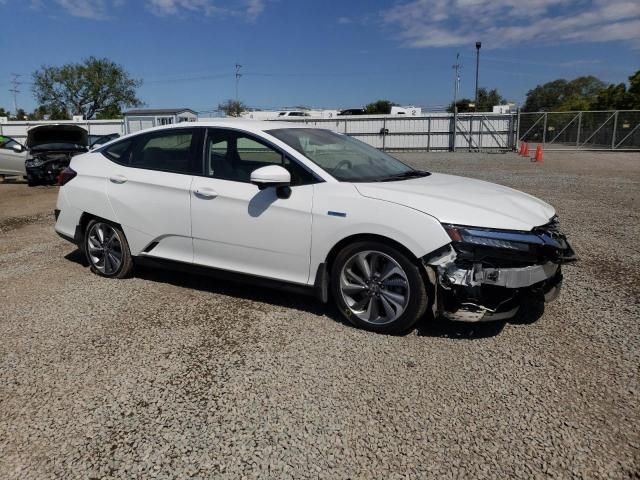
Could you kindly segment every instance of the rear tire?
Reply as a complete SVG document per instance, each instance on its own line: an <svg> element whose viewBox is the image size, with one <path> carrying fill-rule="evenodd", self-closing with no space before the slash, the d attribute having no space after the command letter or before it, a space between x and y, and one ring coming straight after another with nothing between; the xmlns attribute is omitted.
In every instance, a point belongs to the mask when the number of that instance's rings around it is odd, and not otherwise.
<svg viewBox="0 0 640 480"><path fill-rule="evenodd" d="M417 262L398 249L380 241L361 241L347 246L339 252L331 268L331 292L341 314L351 323L357 327L384 334L402 334L410 331L425 313L428 303L427 290Z"/></svg>
<svg viewBox="0 0 640 480"><path fill-rule="evenodd" d="M132 274L134 266L129 246L123 231L118 225L104 220L92 219L86 226L82 247L92 272L100 276L111 278L126 278Z"/></svg>

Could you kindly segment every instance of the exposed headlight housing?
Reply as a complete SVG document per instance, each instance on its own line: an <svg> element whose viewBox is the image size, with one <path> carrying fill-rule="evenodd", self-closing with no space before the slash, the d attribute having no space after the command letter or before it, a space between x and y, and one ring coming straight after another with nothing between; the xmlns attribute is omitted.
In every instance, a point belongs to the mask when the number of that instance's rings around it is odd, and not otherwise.
<svg viewBox="0 0 640 480"><path fill-rule="evenodd" d="M38 167L44 164L45 162L41 159L37 157L33 157L35 158L29 159L26 162L26 166L33 167Z"/></svg>
<svg viewBox="0 0 640 480"><path fill-rule="evenodd" d="M530 232L490 229L453 225L442 225L451 239L454 248L467 260L476 261L504 258L525 262L535 262L554 261L562 263L575 260L575 254L566 240L565 236L558 231L558 220L555 216L548 224L535 228Z"/></svg>
<svg viewBox="0 0 640 480"><path fill-rule="evenodd" d="M526 232L513 232L465 227L448 225L444 227L453 242L466 243L481 246L506 249L520 251L528 251L531 244L539 245L543 245L544 241L537 235Z"/></svg>

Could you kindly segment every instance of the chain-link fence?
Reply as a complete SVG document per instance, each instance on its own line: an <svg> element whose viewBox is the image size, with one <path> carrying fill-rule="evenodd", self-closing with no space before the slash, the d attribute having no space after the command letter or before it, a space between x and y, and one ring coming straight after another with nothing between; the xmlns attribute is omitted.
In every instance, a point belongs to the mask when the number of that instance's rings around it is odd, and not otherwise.
<svg viewBox="0 0 640 480"><path fill-rule="evenodd" d="M640 149L640 111L636 110L616 111L546 112L520 113L518 125L518 138L520 142L541 143L548 149L573 149L636 150Z"/></svg>

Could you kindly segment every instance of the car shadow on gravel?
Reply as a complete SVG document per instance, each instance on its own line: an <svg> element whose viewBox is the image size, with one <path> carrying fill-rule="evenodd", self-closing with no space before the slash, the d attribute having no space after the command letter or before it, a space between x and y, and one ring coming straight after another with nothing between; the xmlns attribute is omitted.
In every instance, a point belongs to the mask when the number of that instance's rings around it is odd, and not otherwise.
<svg viewBox="0 0 640 480"><path fill-rule="evenodd" d="M144 265L137 265L133 276L147 281L164 283L179 287L197 290L299 310L320 316L324 316L344 325L351 326L342 316L333 303L323 304L313 296L275 286L257 286L249 282L245 282L235 279L230 280L202 273L169 268L160 268ZM419 321L415 330L418 336L473 340L493 337L499 335L507 323L519 325L527 325L535 322L544 314L544 301L537 299L528 299L513 318L507 321L480 322L472 323L451 321L444 318L425 317ZM88 262L80 250L76 249L65 256L66 260L88 267Z"/></svg>
<svg viewBox="0 0 640 480"><path fill-rule="evenodd" d="M276 284L267 286L256 286L249 281L245 282L235 279L230 280L198 271L183 271L179 269L167 268L160 268L144 265L136 265L134 277L148 281L168 284L183 288L191 289L274 305L305 311L320 316L326 316L339 322L343 323L338 311L330 305L324 305L313 296L283 288L279 288ZM66 260L88 267L88 262L80 250L76 249L65 256Z"/></svg>
<svg viewBox="0 0 640 480"><path fill-rule="evenodd" d="M514 318L504 321L474 322L460 322L452 321L441 317L436 319L430 318L426 318L420 321L416 329L418 336L422 336L473 340L494 337L500 334L507 324L518 325L529 325L538 321L544 313L544 300L536 298L525 300Z"/></svg>

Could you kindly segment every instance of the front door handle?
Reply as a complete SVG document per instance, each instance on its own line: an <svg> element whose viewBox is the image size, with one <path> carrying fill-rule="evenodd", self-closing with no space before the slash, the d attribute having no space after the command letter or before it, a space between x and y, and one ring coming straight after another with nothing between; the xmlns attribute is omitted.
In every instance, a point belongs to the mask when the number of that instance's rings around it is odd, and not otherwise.
<svg viewBox="0 0 640 480"><path fill-rule="evenodd" d="M127 178L125 176L121 175L116 175L109 177L109 179L112 183L118 184L122 184L126 182L127 180Z"/></svg>
<svg viewBox="0 0 640 480"><path fill-rule="evenodd" d="M200 198L205 199L212 199L216 197L217 197L218 193L214 190L209 188L199 188L194 191L195 195Z"/></svg>

